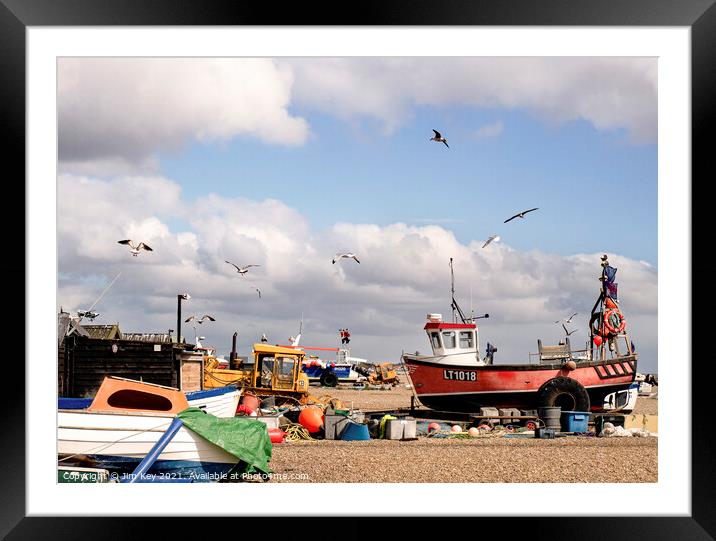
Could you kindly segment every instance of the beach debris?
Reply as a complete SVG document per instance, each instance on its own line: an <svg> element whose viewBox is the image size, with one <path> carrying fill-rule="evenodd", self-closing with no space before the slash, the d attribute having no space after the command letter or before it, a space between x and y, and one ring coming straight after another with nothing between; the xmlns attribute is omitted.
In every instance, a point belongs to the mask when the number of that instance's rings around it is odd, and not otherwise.
<svg viewBox="0 0 716 541"><path fill-rule="evenodd" d="M504 221L504 223L507 223L512 220L519 217L520 218L524 218L524 215L528 213L539 209L537 208L534 208L520 212L516 214Z"/></svg>
<svg viewBox="0 0 716 541"><path fill-rule="evenodd" d="M143 242L138 243L140 244L135 245L131 239L126 239L118 241L119 244L126 245L130 246L130 251L133 257L137 257L140 251L143 250L149 251L153 251L153 249Z"/></svg>
<svg viewBox="0 0 716 541"><path fill-rule="evenodd" d="M484 248L490 244L492 242L499 242L500 238L500 236L498 235L493 235L489 237L488 238L483 245L482 248Z"/></svg>
<svg viewBox="0 0 716 541"><path fill-rule="evenodd" d="M434 137L430 138L431 141L440 142L441 142L446 145L445 146L449 148L449 146L447 142L447 139L442 136L441 133L434 129L432 131L435 133Z"/></svg>
<svg viewBox="0 0 716 541"><path fill-rule="evenodd" d="M241 267L229 261L225 260L225 262L235 267L238 273L242 276L243 276L248 272L249 268L254 267L258 267L262 265L255 264L251 264Z"/></svg>
<svg viewBox="0 0 716 541"><path fill-rule="evenodd" d="M648 430L641 428L635 428L627 429L622 426L617 425L617 426L610 422L604 422L602 430L599 434L599 437L648 437L652 435Z"/></svg>
<svg viewBox="0 0 716 541"><path fill-rule="evenodd" d="M344 253L340 253L336 254L332 261L332 264L334 264L341 259L353 259L358 263L360 264L360 262L357 258L355 254L351 252L348 252Z"/></svg>

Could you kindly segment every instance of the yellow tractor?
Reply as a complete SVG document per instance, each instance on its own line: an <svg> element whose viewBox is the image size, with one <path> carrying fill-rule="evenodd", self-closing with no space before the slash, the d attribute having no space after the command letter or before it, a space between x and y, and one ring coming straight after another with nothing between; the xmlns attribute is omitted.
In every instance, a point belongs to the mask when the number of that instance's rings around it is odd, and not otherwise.
<svg viewBox="0 0 716 541"><path fill-rule="evenodd" d="M399 379L397 373L393 364L389 362L386 362L379 365L375 365L374 372L368 376L368 383L373 384L389 384L394 386L399 384Z"/></svg>
<svg viewBox="0 0 716 541"><path fill-rule="evenodd" d="M224 369L218 368L219 364L215 357L209 356L205 357L204 380L204 388L209 389L234 384L261 397L275 396L292 398L301 403L306 403L310 401L308 376L301 370L301 364L306 355L303 350L278 346L274 346L263 343L256 343L253 347L253 364L247 363L237 369Z"/></svg>

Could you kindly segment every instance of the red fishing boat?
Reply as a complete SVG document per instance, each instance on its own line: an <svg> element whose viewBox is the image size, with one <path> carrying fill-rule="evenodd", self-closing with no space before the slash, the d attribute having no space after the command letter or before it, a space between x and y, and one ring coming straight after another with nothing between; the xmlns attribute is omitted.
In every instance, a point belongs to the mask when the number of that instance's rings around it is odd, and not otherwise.
<svg viewBox="0 0 716 541"><path fill-rule="evenodd" d="M445 322L440 314L428 314L428 320L424 327L431 345L433 355L403 354L403 359L417 397L424 406L437 410L476 413L482 407L530 409L546 406L560 406L563 411L632 411L639 389L635 380L637 369L637 355L626 331L626 321L619 308L614 281L616 269L610 266L605 254L602 258L601 291L591 312L588 349L572 351L568 336L556 346L545 345L539 340L536 362L525 364L492 364L492 353L497 350L488 345L487 354L481 358L479 352L478 328L474 318L466 318L455 300L453 278L453 323Z"/></svg>

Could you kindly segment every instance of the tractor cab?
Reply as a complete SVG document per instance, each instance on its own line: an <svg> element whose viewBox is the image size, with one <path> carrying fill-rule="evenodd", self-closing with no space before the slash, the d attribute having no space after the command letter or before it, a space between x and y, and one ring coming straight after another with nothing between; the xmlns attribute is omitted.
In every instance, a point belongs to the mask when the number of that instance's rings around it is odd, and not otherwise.
<svg viewBox="0 0 716 541"><path fill-rule="evenodd" d="M299 349L268 345L264 343L255 343L253 349L254 362L253 367L252 386L258 390L268 392L272 394L293 393L305 393L308 389L308 376L300 369L306 353Z"/></svg>

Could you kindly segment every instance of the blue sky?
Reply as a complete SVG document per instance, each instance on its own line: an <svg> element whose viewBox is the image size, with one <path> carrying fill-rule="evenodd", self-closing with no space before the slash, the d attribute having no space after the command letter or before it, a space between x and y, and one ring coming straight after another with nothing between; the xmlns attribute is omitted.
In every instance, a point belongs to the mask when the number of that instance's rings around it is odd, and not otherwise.
<svg viewBox="0 0 716 541"><path fill-rule="evenodd" d="M605 251L627 255L657 265L657 149L656 144L630 145L624 130L598 131L589 123L580 119L553 126L522 110L417 107L408 124L386 135L371 121L347 123L324 114L298 110L294 113L310 120L312 137L300 148L267 144L248 138L238 138L223 145L189 144L179 152L161 154L161 170L180 184L186 197L200 197L209 193L260 200L271 197L288 203L306 216L311 225L321 230L341 221L386 225L397 221L420 225L436 223L452 230L461 242L484 239L495 233L518 250L535 249L565 255L582 252ZM540 210L528 216L525 222L502 223L516 212L537 206ZM503 125L501 134L478 138L479 127ZM430 140L433 126L448 138L449 149Z"/></svg>
<svg viewBox="0 0 716 541"><path fill-rule="evenodd" d="M118 273L122 273L97 306L99 323L119 323L126 332L156 332L175 327L176 294L190 292L186 314L212 314L217 321L200 327L207 342L226 354L234 331L239 330L239 353L247 354L263 332L280 344L296 332L303 313L306 344L338 346L338 328L351 328L353 355L374 361L397 360L402 352L428 349L422 328L427 312L449 313L449 258L455 258L458 298L467 311L472 293L475 309L492 315L481 323L481 353L487 340L499 347L495 362L526 362L538 339L555 344L564 334L555 321L578 311L572 343L584 347L588 314L598 292L599 256L606 252L618 270L619 295L645 372L657 371L657 66L655 58L463 57L459 58L203 59L64 59L58 63L58 305L70 311L88 308ZM133 258L117 240L127 238L148 243L155 250ZM334 253L354 250L362 261L330 264ZM242 279L225 261L260 264ZM505 218L534 206L540 210L504 225ZM433 127L443 133L451 148L430 140ZM483 249L483 241L495 233L502 238Z"/></svg>

